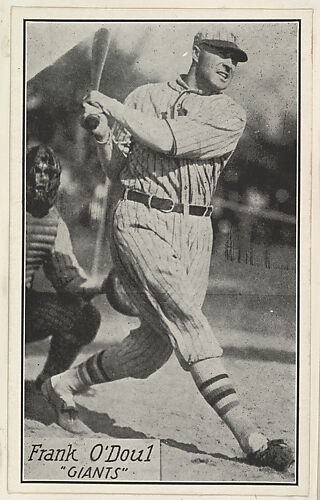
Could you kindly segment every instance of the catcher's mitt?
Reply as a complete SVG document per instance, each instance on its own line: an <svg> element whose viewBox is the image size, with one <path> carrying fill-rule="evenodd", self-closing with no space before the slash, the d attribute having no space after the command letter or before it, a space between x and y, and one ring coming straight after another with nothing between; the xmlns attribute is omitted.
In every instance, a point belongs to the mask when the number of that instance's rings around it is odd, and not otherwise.
<svg viewBox="0 0 320 500"><path fill-rule="evenodd" d="M107 298L111 306L118 312L125 315L135 317L139 315L137 310L130 300L122 284L115 268L113 268L110 272L103 286L106 293Z"/></svg>

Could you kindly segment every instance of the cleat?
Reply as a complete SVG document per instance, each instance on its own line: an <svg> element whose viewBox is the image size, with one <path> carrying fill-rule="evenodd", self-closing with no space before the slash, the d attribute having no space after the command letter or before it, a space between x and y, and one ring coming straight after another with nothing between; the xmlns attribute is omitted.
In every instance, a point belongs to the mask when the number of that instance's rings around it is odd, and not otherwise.
<svg viewBox="0 0 320 500"><path fill-rule="evenodd" d="M51 378L49 378L41 385L41 391L46 400L49 402L56 412L58 425L69 432L76 434L85 434L92 433L91 429L82 422L79 417L79 412L77 407L73 400L71 393L70 394L70 401L68 402L54 390L51 382Z"/></svg>
<svg viewBox="0 0 320 500"><path fill-rule="evenodd" d="M291 448L281 439L276 440L269 440L266 449L257 451L253 453L247 454L247 460L250 465L254 465L260 467L269 467L274 469L280 472L286 471L294 461L294 454Z"/></svg>

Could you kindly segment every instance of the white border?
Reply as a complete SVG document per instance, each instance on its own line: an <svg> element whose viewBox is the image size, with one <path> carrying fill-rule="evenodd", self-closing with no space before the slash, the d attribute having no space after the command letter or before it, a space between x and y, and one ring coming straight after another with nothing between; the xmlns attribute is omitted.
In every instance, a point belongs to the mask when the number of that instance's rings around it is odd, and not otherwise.
<svg viewBox="0 0 320 500"><path fill-rule="evenodd" d="M14 45L12 45L12 90L11 113L12 122L11 131L11 217L10 226L15 229L11 237L11 256L10 269L12 280L10 290L10 304L16 304L11 316L10 337L10 396L9 471L11 491L48 491L48 485L24 485L20 489L16 466L20 452L19 444L16 440L16 417L20 418L20 396L16 365L20 348L18 336L11 332L19 332L20 312L16 307L20 302L20 289L13 285L21 272L21 240L21 198L21 179L13 173L21 162L21 98L22 93L21 56L21 32L19 40L19 28L22 17L22 10L13 9L12 18L15 31ZM313 348L304 336L310 326L310 288L309 284L310 270L310 208L301 212L301 269L302 273L301 286L301 334L300 351L301 355L300 374L301 379L300 396L300 404L301 408L300 423L303 427L304 440L300 439L300 477L301 487L289 486L275 487L271 486L265 487L257 485L249 486L214 486L215 494L240 495L295 495L308 494L308 413L310 393L308 383L310 351L314 362L318 360L318 353ZM165 11L162 9L149 11L143 10L122 10L62 9L58 12L54 9L35 9L29 8L25 17L30 18L62 18L83 19L124 18L137 17L146 19L157 18L176 20L180 18L197 20L214 18L261 19L266 16L273 19L302 18L305 25L310 21L311 11L305 10L284 12L277 10L260 13L249 9L238 11L233 9L220 11L214 10L186 9ZM312 71L308 55L311 54L311 31L309 28L303 35L303 45L305 57L302 61L302 126L301 146L302 186L303 194L301 201L304 207L310 207L311 199L311 184L309 175L311 167L311 119L312 101L311 97ZM143 487L143 493L191 495L209 494L202 486L172 487L167 485L149 486ZM125 495L129 493L142 494L141 486L137 485L128 486L116 485L99 485L99 492ZM317 406L312 398L312 435L317 443ZM72 490L81 493L97 491L97 485L72 485ZM70 485L52 485L49 492L70 490ZM313 389L318 390L318 376L313 380Z"/></svg>

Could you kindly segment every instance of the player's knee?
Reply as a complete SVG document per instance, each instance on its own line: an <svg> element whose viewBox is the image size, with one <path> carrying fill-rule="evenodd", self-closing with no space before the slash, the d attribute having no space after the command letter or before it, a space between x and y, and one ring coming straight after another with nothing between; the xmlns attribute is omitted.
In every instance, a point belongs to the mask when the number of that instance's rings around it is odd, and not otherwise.
<svg viewBox="0 0 320 500"><path fill-rule="evenodd" d="M149 378L149 376L156 372L159 368L157 368L149 366L150 367L140 367L140 368L137 372L137 373L132 374L132 377L138 379L145 379Z"/></svg>
<svg viewBox="0 0 320 500"><path fill-rule="evenodd" d="M154 373L158 371L169 359L173 351L172 345L167 345L163 350L158 353L156 359L145 359L144 364L142 361L137 372L137 374L131 375L135 378L142 379L146 379Z"/></svg>

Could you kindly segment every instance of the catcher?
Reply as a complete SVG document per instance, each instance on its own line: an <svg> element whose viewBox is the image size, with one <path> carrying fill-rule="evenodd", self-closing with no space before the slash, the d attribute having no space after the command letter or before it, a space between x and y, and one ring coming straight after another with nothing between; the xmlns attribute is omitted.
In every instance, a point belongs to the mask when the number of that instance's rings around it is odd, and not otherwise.
<svg viewBox="0 0 320 500"><path fill-rule="evenodd" d="M26 163L27 208L26 219L26 258L25 281L26 290L25 331L26 342L33 342L52 336L48 356L42 371L35 381L38 389L46 379L69 368L83 347L94 340L100 325L100 312L90 301L96 295L106 292L107 279L101 278L100 283L90 281L74 255L69 232L55 205L60 182L61 167L58 159L50 147L43 145L32 147L27 154ZM41 292L33 289L34 275L41 267L56 292ZM109 278L109 285L113 279Z"/></svg>

